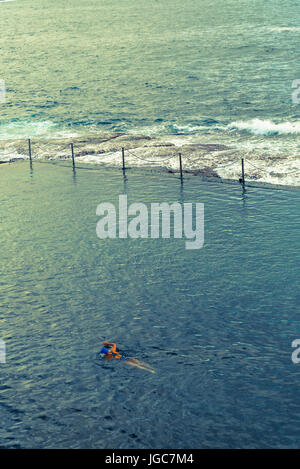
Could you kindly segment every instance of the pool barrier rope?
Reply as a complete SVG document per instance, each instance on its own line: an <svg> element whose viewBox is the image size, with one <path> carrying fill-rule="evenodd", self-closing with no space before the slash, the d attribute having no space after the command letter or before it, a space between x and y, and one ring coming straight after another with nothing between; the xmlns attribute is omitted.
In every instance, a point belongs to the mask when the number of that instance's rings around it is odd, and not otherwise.
<svg viewBox="0 0 300 469"><path fill-rule="evenodd" d="M251 160L243 158L241 158L241 178L240 176L239 181L244 187L246 183L245 178L245 162L249 163L252 167L259 171L266 173L272 176L272 173L276 172L275 171L260 167L256 166L258 165L253 164ZM234 161L222 166L218 166L217 169L224 169L237 163ZM283 173L286 175L291 174L295 174L300 173L300 170L294 170Z"/></svg>
<svg viewBox="0 0 300 469"><path fill-rule="evenodd" d="M171 155L164 158L156 159L152 159L144 158L136 154L133 149L128 149L123 146L121 150L122 162L122 170L124 174L127 169L125 159L125 152L126 152L133 157L141 161L153 164L163 163L172 159L178 156L179 162L179 172L181 181L183 181L183 173L182 154L180 153ZM245 187L245 162L257 170L271 175L274 173L274 169L270 171L269 169L259 167L253 163L248 157L249 153L246 153L245 158L241 158L241 176L238 181ZM71 143L62 145L55 143L47 143L47 145L55 145L60 147L57 151L69 151L60 155L69 160L69 155L71 156L73 172L76 168L74 145L72 141ZM44 153L46 149L37 144L32 145L32 141L29 137L27 140L28 150L27 148L30 166L32 168L35 150L39 150ZM118 153L113 151L106 154L100 152L101 158L110 158L112 155ZM224 169L236 164L236 160L225 165L219 166L216 169ZM286 175L300 173L300 169L285 172ZM1 153L0 156L12 156L12 153ZM16 158L12 158L7 162L12 162L16 160ZM26 151L24 149L24 156L26 155ZM48 160L47 163L51 163L53 162ZM43 161L37 161L41 163Z"/></svg>
<svg viewBox="0 0 300 469"><path fill-rule="evenodd" d="M152 163L160 163L171 160L171 159L176 157L176 155L172 155L162 159L158 160L150 160L146 158L142 158L138 156L131 150L126 149L128 150L126 151L134 157L142 161ZM178 155L179 160L179 164L180 176L181 181L183 181L183 175L182 156L180 152ZM122 148L123 170L124 169L125 171L124 154L124 148Z"/></svg>
<svg viewBox="0 0 300 469"><path fill-rule="evenodd" d="M268 169L260 168L252 163L251 161L247 160L247 164L248 163L256 169L260 171L266 172L266 173L270 174L274 173L274 170L270 171ZM294 170L286 172L284 173L287 174L295 174L300 172L300 169L296 170Z"/></svg>

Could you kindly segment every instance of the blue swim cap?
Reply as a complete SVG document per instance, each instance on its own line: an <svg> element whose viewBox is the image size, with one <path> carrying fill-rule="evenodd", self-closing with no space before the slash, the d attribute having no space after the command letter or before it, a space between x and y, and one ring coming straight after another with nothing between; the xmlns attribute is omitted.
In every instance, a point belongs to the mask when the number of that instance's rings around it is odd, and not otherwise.
<svg viewBox="0 0 300 469"><path fill-rule="evenodd" d="M103 347L100 352L100 353L105 354L105 355L109 353L109 350L105 347Z"/></svg>

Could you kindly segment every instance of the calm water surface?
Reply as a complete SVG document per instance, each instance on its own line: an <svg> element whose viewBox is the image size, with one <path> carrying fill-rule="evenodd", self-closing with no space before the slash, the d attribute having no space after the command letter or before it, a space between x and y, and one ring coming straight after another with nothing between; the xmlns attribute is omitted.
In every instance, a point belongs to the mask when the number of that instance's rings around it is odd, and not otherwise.
<svg viewBox="0 0 300 469"><path fill-rule="evenodd" d="M70 168L36 163L31 174L27 164L21 162L14 165L2 165L0 175L1 194L0 199L1 278L0 283L0 336L7 344L7 364L0 364L0 447L45 448L240 448L299 447L299 423L300 411L299 388L300 366L291 362L291 342L300 336L299 311L299 192L250 188L243 194L239 186L203 182L192 176L182 186L175 176L132 171L125 182L121 171L110 169L81 169L74 176ZM205 244L202 250L187 251L182 239L99 240L96 235L96 206L103 201L117 203L119 194L127 193L129 202L201 202L205 204ZM155 374L112 362L104 366L97 356L102 340L114 340L124 352L153 365Z"/></svg>

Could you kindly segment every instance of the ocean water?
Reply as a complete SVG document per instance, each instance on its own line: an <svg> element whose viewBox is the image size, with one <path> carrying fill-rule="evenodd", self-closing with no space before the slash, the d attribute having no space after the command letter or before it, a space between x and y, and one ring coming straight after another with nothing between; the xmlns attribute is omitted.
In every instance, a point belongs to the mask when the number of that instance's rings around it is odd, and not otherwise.
<svg viewBox="0 0 300 469"><path fill-rule="evenodd" d="M182 152L185 170L207 172L225 179L239 179L241 170L240 158L246 159L246 178L251 181L298 186L300 181L299 136L300 80L299 59L300 11L295 0L157 0L63 0L58 3L50 0L16 0L0 4L1 53L0 58L1 79L6 83L6 102L0 104L0 159L4 161L28 157L26 138L34 140L33 156L37 158L69 158L70 154L63 151L72 139L78 156L86 162L115 165L119 164L121 146L136 151L136 157L128 155L130 166L156 165L178 170L178 152Z"/></svg>
<svg viewBox="0 0 300 469"><path fill-rule="evenodd" d="M299 192L250 188L243 194L239 186L204 182L196 177L187 178L182 186L175 175L146 174L140 169L132 170L125 181L120 170L102 167L97 171L92 165L73 174L71 167L34 163L31 172L27 162L19 162L14 165L1 165L0 227L1 249L0 315L1 337L6 343L6 364L0 364L0 447L9 448L299 448L299 423L300 411L299 388L300 365L292 362L292 341L300 335L299 310ZM185 239L99 239L96 235L96 206L102 202L117 203L119 194L127 194L129 203L142 202L149 206L153 202L201 202L205 204L205 244L201 250L185 250ZM123 352L151 365L156 374L127 366L121 362L102 362L98 354L103 340L115 341Z"/></svg>

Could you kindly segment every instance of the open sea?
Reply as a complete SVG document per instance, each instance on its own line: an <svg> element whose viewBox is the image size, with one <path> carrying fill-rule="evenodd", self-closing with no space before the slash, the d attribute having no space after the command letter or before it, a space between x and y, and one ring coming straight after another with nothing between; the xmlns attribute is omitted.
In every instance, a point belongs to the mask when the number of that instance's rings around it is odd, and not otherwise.
<svg viewBox="0 0 300 469"><path fill-rule="evenodd" d="M70 158L68 147L70 139L74 142L77 157L86 162L119 165L121 148L135 150L135 155L126 155L130 164L141 166L155 164L173 170L178 169L178 152L182 152L185 170L197 170L227 179L239 179L241 169L240 158L246 158L246 176L248 180L295 186L300 184L299 132L300 86L299 44L300 36L300 10L295 0L62 0L17 0L0 3L0 79L5 82L6 102L0 105L0 161L28 157L26 138L33 138L33 155L38 158Z"/></svg>
<svg viewBox="0 0 300 469"><path fill-rule="evenodd" d="M0 359L0 448L299 448L300 412L300 363L292 362L293 341L300 338L299 304L300 112L300 10L297 0L52 0L0 0L0 163L0 353L5 342L6 360ZM185 239L98 239L96 207L104 201L117 205L119 194L127 194L129 203L141 202L149 206L154 202L203 203L205 208L204 245L200 250L185 250ZM100 359L101 341L115 341L123 352L151 365L155 373ZM245 160L246 190L239 185L241 157ZM178 178L178 153L183 154L184 182ZM121 172L121 148L125 148L126 176ZM76 171L72 171L70 143L74 144ZM32 165L28 162L28 139L31 139Z"/></svg>

